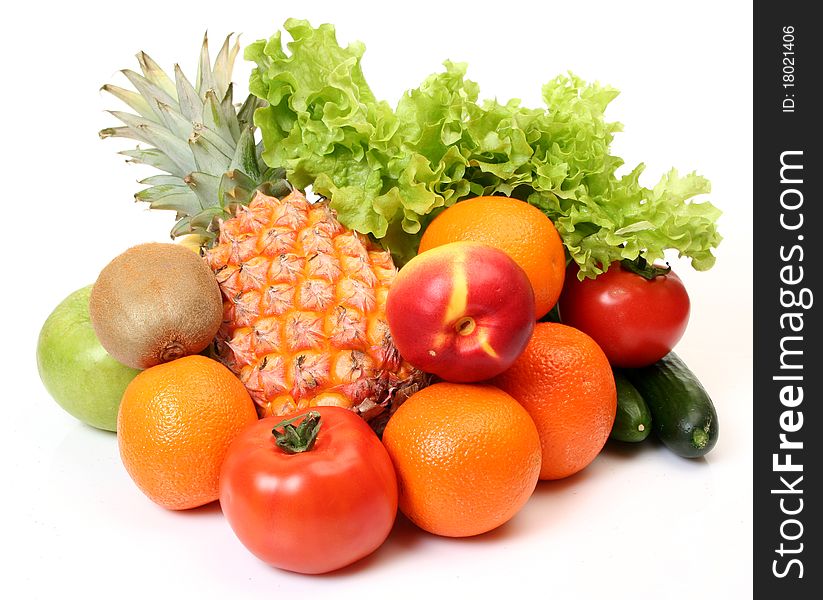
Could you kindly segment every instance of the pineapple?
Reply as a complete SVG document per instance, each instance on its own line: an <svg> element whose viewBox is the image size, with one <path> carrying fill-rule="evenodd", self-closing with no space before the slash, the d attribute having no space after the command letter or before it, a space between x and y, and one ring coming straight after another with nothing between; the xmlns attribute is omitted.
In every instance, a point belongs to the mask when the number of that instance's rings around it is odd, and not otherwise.
<svg viewBox="0 0 823 600"><path fill-rule="evenodd" d="M251 96L237 109L232 102L231 70L240 46L228 36L212 66L206 38L202 43L197 80L193 86L176 65L173 81L146 53L137 56L143 75L127 70L123 72L137 92L109 85L103 87L138 113L111 112L124 126L101 130L101 137L126 137L150 145L123 152L132 162L148 164L164 172L139 182L148 186L134 196L154 209L175 210L177 219L171 237L185 236L188 244L194 241L215 273L224 298L224 321L214 344L214 355L239 376L255 401L261 416L280 415L313 405L337 405L355 410L376 425L385 421L392 408L426 383L424 375L403 361L393 345L385 317L385 297L397 270L389 253L364 236L343 226L325 201L312 203L285 181L282 170L267 168L260 158L262 148L256 142L252 116L261 101Z"/></svg>
<svg viewBox="0 0 823 600"><path fill-rule="evenodd" d="M136 200L148 202L152 209L177 211L177 221L171 232L173 238L186 235L186 244L207 247L215 242L219 220L233 217L237 205L248 204L255 191L263 185L272 196L289 192L282 170L267 168L260 158L261 149L255 141L255 129L252 123L253 113L263 102L250 94L239 110L234 105L231 75L240 44L236 39L232 46L230 35L223 44L213 65L210 61L207 37L203 39L198 64L198 74L194 86L185 76L179 66L175 64L173 81L144 51L136 54L143 75L128 69L121 71L137 92L108 84L101 88L129 106L136 114L119 111L110 111L124 126L102 129L99 136L129 138L149 145L120 152L132 162L148 165L166 173L145 178L140 183L149 186L135 194Z"/></svg>
<svg viewBox="0 0 823 600"><path fill-rule="evenodd" d="M295 190L281 200L258 192L249 205L237 207L237 216L221 223L217 245L206 252L206 259L216 275L224 296L224 324L218 335L217 351L222 361L237 374L265 414L285 414L311 405L332 405L352 407L368 416L379 411L379 399L405 382L412 374L393 346L384 315L385 298L396 271L390 254L369 242L365 237L342 226L326 203L309 204L301 193Z"/></svg>

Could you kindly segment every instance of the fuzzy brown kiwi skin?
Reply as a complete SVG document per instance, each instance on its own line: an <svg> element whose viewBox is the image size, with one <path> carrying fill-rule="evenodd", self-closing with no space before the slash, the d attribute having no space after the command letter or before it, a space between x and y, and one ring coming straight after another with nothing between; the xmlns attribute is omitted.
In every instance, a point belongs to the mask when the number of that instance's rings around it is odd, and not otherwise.
<svg viewBox="0 0 823 600"><path fill-rule="evenodd" d="M203 259L190 249L171 243L149 243L135 246L113 259L101 272L91 292L89 304L92 325L101 344L117 361L134 368L143 369L184 356L201 352L213 339L222 322L222 296L214 275Z"/></svg>

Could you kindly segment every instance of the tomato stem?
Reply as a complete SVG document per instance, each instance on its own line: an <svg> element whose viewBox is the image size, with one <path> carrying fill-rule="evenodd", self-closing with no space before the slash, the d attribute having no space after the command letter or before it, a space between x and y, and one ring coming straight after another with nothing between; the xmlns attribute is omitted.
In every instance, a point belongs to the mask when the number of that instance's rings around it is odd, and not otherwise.
<svg viewBox="0 0 823 600"><path fill-rule="evenodd" d="M666 267L663 267L648 263L642 256L638 256L635 260L626 259L622 260L621 264L624 269L639 275L648 280L652 280L657 277L667 275L671 270L670 264L666 263Z"/></svg>
<svg viewBox="0 0 823 600"><path fill-rule="evenodd" d="M311 411L303 415L284 420L275 425L272 432L278 447L288 454L295 454L311 450L316 442L321 423L321 417L318 411ZM295 427L294 422L302 418L302 423Z"/></svg>

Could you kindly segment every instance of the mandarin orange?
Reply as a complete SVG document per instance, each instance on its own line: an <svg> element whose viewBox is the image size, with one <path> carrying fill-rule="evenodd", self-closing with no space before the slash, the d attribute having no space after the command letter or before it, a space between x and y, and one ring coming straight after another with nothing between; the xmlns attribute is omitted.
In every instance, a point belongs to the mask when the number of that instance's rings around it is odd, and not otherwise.
<svg viewBox="0 0 823 600"><path fill-rule="evenodd" d="M118 413L117 434L122 462L137 486L152 500L165 508L178 510L196 507L216 500L219 496L218 477L228 445L245 426L258 420L255 405L242 383L222 364L200 355L192 355L152 367L138 374L125 390Z"/></svg>
<svg viewBox="0 0 823 600"><path fill-rule="evenodd" d="M493 379L492 383L510 394L527 409L536 425L540 436L542 451L542 463L540 479L560 479L580 471L593 461L603 447L611 431L616 412L616 389L612 371L607 358L596 342L583 332L562 324L545 322L536 324L533 334L525 350L507 371Z"/></svg>
<svg viewBox="0 0 823 600"><path fill-rule="evenodd" d="M424 530L443 536L458 537L477 535L498 527L513 517L525 503L535 489L540 469L540 445L538 433L529 415L511 396L490 385L445 383L436 383L416 393L403 403L389 421L383 435L383 441L392 459L398 476L400 509L407 517Z"/></svg>
<svg viewBox="0 0 823 600"><path fill-rule="evenodd" d="M458 202L440 213L427 227L422 237L418 252L456 241L473 241L487 244L504 251L526 272L535 292L535 317L539 319L551 310L558 300L564 283L566 262L564 246L552 221L537 208L523 201L502 196L482 196Z"/></svg>

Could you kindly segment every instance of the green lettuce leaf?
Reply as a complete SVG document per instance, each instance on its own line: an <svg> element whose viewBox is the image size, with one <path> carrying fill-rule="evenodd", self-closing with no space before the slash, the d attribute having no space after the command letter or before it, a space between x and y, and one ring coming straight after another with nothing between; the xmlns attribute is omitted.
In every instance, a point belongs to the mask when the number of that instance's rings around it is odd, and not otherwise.
<svg viewBox="0 0 823 600"><path fill-rule="evenodd" d="M622 125L605 120L605 108L619 93L610 87L587 83L572 74L558 76L541 88L546 108L525 108L517 101L479 100L479 85L465 78L466 64L446 61L442 72L429 76L416 88L408 90L394 107L375 98L362 73L363 44L339 45L331 24L314 28L306 21L290 19L283 26L293 39L284 48L281 33L249 45L244 56L257 64L251 75L250 91L268 103L254 114L263 137L263 159L271 167L285 167L289 180L298 187L312 186L315 192L328 197L342 224L380 240L401 264L415 254L423 230L440 211L458 201L478 195L504 195L519 198L540 208L555 223L571 259L580 266L581 276L595 276L617 260L642 256L651 261L661 258L670 248L691 259L693 268L704 271L714 264L713 250L721 240L715 225L721 212L708 202L693 202L692 197L710 192L709 182L695 173L682 177L673 169L651 190L639 184L643 164L624 176L615 175L624 162L610 153L610 144Z"/></svg>

